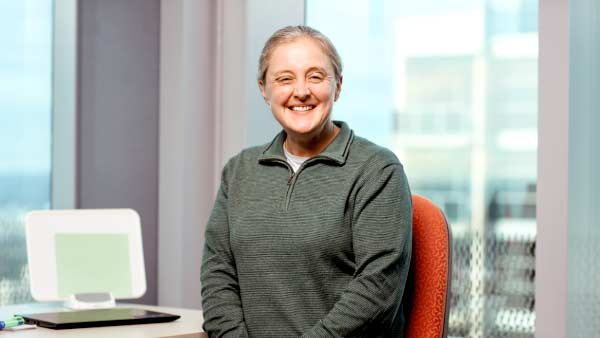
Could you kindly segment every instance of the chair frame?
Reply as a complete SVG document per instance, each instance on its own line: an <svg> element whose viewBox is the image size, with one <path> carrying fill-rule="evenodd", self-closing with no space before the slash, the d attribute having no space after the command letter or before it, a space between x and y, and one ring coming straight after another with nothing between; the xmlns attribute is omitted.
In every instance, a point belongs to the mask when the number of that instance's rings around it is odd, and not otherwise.
<svg viewBox="0 0 600 338"><path fill-rule="evenodd" d="M444 214L441 209L428 199L418 194L412 194L413 206L413 230L414 232L415 208L414 210L415 201L419 200L429 209L435 208L439 214L435 216L442 219L445 225L446 235L441 237L446 237L447 241L447 271L445 293L443 297L444 307L443 309L444 315L441 331L439 338L446 338L448 334L448 326L450 307L452 268L452 234L450 226ZM407 311L407 328L411 328L411 320L414 303L414 297L417 280L415 278L415 273L416 266L415 257L415 240L413 235L413 254L411 258L411 266L409 272L405 297L402 301L407 303L403 305ZM413 334L418 331L407 330L407 337L412 338L409 334ZM435 298L439 302L441 297ZM420 312L422 316L422 306Z"/></svg>

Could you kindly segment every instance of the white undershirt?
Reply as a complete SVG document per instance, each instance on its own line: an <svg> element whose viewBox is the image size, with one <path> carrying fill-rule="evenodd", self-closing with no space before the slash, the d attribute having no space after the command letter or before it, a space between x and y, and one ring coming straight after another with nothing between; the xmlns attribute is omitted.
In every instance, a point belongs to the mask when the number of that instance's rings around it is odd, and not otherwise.
<svg viewBox="0 0 600 338"><path fill-rule="evenodd" d="M290 164L295 174L299 168L309 157L307 157L297 156L292 154L287 150L285 146L283 146L284 153L288 163Z"/></svg>

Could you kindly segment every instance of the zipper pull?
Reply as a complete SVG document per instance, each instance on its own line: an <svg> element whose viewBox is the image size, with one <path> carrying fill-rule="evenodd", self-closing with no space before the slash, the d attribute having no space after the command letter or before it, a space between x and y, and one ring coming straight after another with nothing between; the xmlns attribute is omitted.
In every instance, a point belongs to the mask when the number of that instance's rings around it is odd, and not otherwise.
<svg viewBox="0 0 600 338"><path fill-rule="evenodd" d="M293 179L295 174L291 174L288 179L287 185L289 186L291 184L292 180Z"/></svg>

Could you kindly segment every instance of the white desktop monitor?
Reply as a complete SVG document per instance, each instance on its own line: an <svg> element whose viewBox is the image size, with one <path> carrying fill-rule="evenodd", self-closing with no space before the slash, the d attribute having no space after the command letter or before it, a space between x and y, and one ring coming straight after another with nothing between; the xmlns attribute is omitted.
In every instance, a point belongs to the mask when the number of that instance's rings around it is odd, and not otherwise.
<svg viewBox="0 0 600 338"><path fill-rule="evenodd" d="M142 297L146 290L146 283L140 221L139 215L132 209L93 209L91 210L55 210L35 211L28 213L25 220L26 226L27 253L29 262L30 280L30 287L33 298L39 301L56 301L69 299L70 295L88 293L112 293L115 299L129 299Z"/></svg>

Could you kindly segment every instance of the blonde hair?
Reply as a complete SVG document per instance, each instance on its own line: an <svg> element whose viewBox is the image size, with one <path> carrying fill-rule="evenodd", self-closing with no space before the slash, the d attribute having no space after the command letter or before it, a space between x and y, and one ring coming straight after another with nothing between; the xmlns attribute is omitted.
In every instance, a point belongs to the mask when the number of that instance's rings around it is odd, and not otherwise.
<svg viewBox="0 0 600 338"><path fill-rule="evenodd" d="M342 61L336 49L330 40L323 34L317 30L308 26L288 26L278 30L268 39L263 48L259 59L258 72L258 81L264 83L270 57L276 47L286 43L290 43L300 38L306 37L314 39L321 47L330 60L334 70L335 79L339 81L342 75Z"/></svg>

